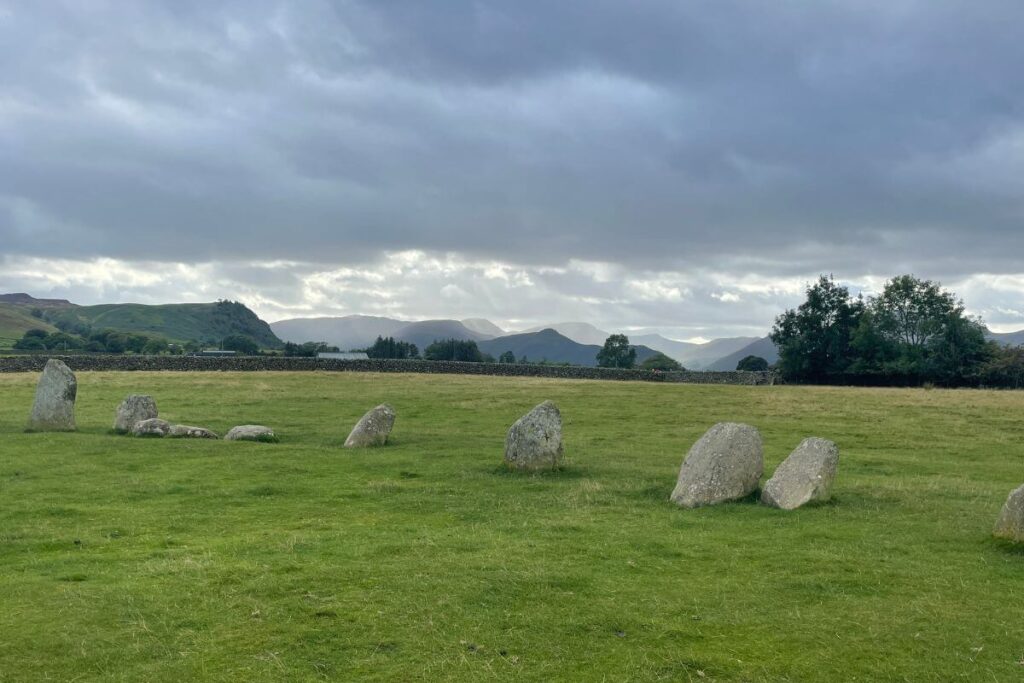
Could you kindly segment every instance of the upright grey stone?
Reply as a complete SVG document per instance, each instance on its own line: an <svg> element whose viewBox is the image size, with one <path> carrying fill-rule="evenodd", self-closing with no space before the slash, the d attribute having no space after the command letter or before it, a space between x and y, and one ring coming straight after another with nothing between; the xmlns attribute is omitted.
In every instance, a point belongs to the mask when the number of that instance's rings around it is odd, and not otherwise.
<svg viewBox="0 0 1024 683"><path fill-rule="evenodd" d="M994 536L1017 542L1024 542L1024 484L1010 493L1001 511L993 532Z"/></svg>
<svg viewBox="0 0 1024 683"><path fill-rule="evenodd" d="M537 406L513 424L506 437L504 461L509 468L523 470L553 469L558 467L563 456L562 423L560 411L552 401L545 401Z"/></svg>
<svg viewBox="0 0 1024 683"><path fill-rule="evenodd" d="M48 359L38 381L34 401L27 429L34 431L72 431L76 429L74 410L77 393L77 381L75 375L65 363L56 359Z"/></svg>
<svg viewBox="0 0 1024 683"><path fill-rule="evenodd" d="M225 440L234 441L240 440L245 441L277 442L278 438L272 429L268 427L260 425L241 425L231 428L225 437Z"/></svg>
<svg viewBox="0 0 1024 683"><path fill-rule="evenodd" d="M117 408L113 428L117 433L126 433L131 432L137 422L158 417L158 410L154 399L149 395L133 395L126 397Z"/></svg>
<svg viewBox="0 0 1024 683"><path fill-rule="evenodd" d="M762 490L761 502L767 505L787 510L795 509L809 502L828 500L838 467L839 451L835 443L825 439L812 437L803 440L778 468Z"/></svg>
<svg viewBox="0 0 1024 683"><path fill-rule="evenodd" d="M174 438L193 438L216 439L220 438L218 434L206 428L179 424L180 425L171 425L167 436Z"/></svg>
<svg viewBox="0 0 1024 683"><path fill-rule="evenodd" d="M171 425L167 421L157 418L149 418L135 423L130 434L137 437L165 437L171 432Z"/></svg>
<svg viewBox="0 0 1024 683"><path fill-rule="evenodd" d="M366 413L357 423L350 433L345 442L344 447L360 447L381 446L385 445L395 422L395 412L389 404L381 404Z"/></svg>
<svg viewBox="0 0 1024 683"><path fill-rule="evenodd" d="M734 423L718 423L709 429L690 449L681 467L676 486L671 496L672 501L683 507L694 508L743 498L755 491L763 471L763 451L761 437L757 429L749 425Z"/></svg>

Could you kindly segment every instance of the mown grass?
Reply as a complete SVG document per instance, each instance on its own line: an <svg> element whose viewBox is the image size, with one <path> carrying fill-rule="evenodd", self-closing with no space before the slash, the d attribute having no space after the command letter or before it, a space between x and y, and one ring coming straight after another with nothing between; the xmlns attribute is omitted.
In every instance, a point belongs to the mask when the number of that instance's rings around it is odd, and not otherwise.
<svg viewBox="0 0 1024 683"><path fill-rule="evenodd" d="M1024 481L1023 393L788 387L722 387L454 376L283 373L79 373L78 434L23 434L36 377L0 374L0 681L70 680L165 681L201 680L846 681L1020 680L1024 674L1024 550L990 539L991 526L1009 490ZM833 503L786 513L749 502L690 511L667 502L683 454L708 426L723 419L754 423L764 435L768 473L803 437L816 434L837 440L843 454ZM279 444L136 439L108 435L115 406L127 393L154 394L164 418L225 431L237 423L269 424L282 436ZM500 467L505 429L522 413L548 397L563 409L568 466L557 474L511 474ZM386 400L398 410L392 446L355 452L340 448L349 429L364 411Z"/></svg>

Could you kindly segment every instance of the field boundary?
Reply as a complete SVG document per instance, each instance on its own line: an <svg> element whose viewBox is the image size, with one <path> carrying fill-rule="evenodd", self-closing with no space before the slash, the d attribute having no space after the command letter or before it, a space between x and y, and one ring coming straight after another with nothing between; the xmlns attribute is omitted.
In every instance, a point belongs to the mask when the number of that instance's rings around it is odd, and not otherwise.
<svg viewBox="0 0 1024 683"><path fill-rule="evenodd" d="M569 366L534 365L413 360L349 360L283 357L257 357L211 358L184 356L141 356L32 355L0 358L0 373L41 372L48 358L59 358L75 371L241 371L245 372L288 371L367 372L445 374L534 377L706 384L759 385L776 384L777 378L774 372L658 371Z"/></svg>

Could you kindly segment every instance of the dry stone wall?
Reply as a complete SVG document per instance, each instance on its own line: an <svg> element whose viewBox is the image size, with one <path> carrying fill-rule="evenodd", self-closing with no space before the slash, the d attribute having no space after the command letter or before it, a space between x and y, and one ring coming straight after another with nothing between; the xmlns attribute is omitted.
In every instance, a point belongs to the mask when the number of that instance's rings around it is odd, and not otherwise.
<svg viewBox="0 0 1024 683"><path fill-rule="evenodd" d="M48 358L60 358L74 371L334 371L488 375L608 380L651 381L682 383L752 385L774 384L777 378L773 372L709 372L695 371L663 372L602 368L412 360L350 360L280 357L207 358L184 356L157 356L71 355L67 356L21 355L0 358L0 372L41 372Z"/></svg>

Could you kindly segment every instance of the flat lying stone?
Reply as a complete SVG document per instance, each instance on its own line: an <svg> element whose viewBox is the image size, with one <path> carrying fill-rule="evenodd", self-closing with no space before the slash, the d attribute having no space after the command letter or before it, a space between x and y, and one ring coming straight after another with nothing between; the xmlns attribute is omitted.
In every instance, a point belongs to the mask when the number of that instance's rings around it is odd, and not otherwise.
<svg viewBox="0 0 1024 683"><path fill-rule="evenodd" d="M76 427L74 410L77 393L77 381L75 375L65 363L57 359L48 359L38 381L33 405L27 428L32 431L75 431Z"/></svg>
<svg viewBox="0 0 1024 683"><path fill-rule="evenodd" d="M1024 484L1010 493L1002 509L992 534L998 538L1002 538L1017 542L1024 542Z"/></svg>
<svg viewBox="0 0 1024 683"><path fill-rule="evenodd" d="M193 438L220 439L219 435L209 429L201 427L185 425L171 425L168 436L172 438Z"/></svg>
<svg viewBox="0 0 1024 683"><path fill-rule="evenodd" d="M277 442L278 438L272 429L268 427L260 425L241 425L232 428L225 436L225 440L234 441L240 440L244 441Z"/></svg>
<svg viewBox="0 0 1024 683"><path fill-rule="evenodd" d="M171 427L170 423L159 418L150 418L136 423L131 432L134 437L164 437L169 434Z"/></svg>
<svg viewBox="0 0 1024 683"><path fill-rule="evenodd" d="M137 422L158 417L158 410L154 399L148 395L133 395L126 397L117 408L113 428L118 433L130 433Z"/></svg>
<svg viewBox="0 0 1024 683"><path fill-rule="evenodd" d="M557 406L551 401L545 401L515 422L509 430L506 436L504 462L508 468L522 470L533 470L556 469L560 464L563 456L562 423L560 412Z"/></svg>
<svg viewBox="0 0 1024 683"><path fill-rule="evenodd" d="M744 498L755 491L763 471L763 451L761 438L757 429L749 425L734 423L718 423L709 429L690 449L681 467L676 486L671 496L671 500L682 507L693 508Z"/></svg>
<svg viewBox="0 0 1024 683"><path fill-rule="evenodd" d="M829 499L837 470L839 458L839 450L834 442L822 438L812 437L803 440L777 469L762 491L761 500L764 504L786 510L791 510L813 501L824 501Z"/></svg>
<svg viewBox="0 0 1024 683"><path fill-rule="evenodd" d="M395 422L395 412L389 404L381 404L366 413L357 423L345 441L344 447L368 447L385 445Z"/></svg>

